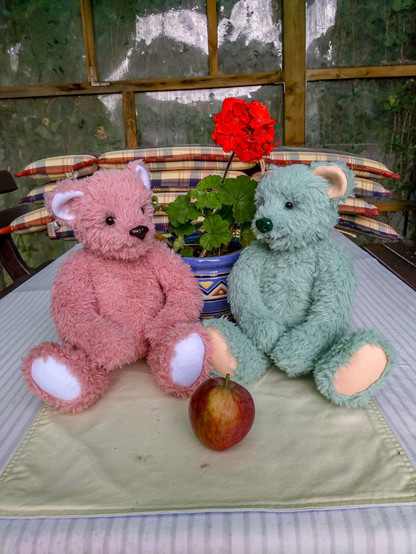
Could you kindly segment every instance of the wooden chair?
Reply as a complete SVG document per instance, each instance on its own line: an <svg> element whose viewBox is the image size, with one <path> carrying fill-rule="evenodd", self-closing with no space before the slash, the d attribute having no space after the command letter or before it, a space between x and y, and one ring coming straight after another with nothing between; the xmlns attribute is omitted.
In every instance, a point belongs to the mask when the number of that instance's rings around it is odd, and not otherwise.
<svg viewBox="0 0 416 554"><path fill-rule="evenodd" d="M11 285L0 291L0 298L4 296L34 274L40 268L34 269L29 267L23 259L10 234L0 234L0 263L13 281ZM31 211L28 205L19 205L14 207L0 210L0 228L7 227L15 218ZM17 186L11 174L5 170L0 170L0 194L4 194L17 190Z"/></svg>

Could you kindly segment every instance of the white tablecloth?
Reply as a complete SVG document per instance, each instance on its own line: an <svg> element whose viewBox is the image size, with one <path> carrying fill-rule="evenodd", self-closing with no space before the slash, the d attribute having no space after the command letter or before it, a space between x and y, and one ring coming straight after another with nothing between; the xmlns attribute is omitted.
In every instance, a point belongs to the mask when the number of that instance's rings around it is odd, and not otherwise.
<svg viewBox="0 0 416 554"><path fill-rule="evenodd" d="M102 553L232 553L316 553L320 554L405 553L416 553L416 506L408 504L382 507L314 510L291 512L224 512L189 514L185 513L79 518L0 519L0 552L6 554L35 553L41 554ZM391 340L399 354L398 366L386 387L376 395L375 400L414 466L416 466L416 293L366 253L340 234L333 233L333 239L346 247L355 263L360 276L352 322L354 326L376 327ZM48 324L49 314L49 292L56 270L60 263L60 258L0 301L0 471L4 470L41 406L41 402L26 389L19 370L20 360L31 346L55 337Z"/></svg>

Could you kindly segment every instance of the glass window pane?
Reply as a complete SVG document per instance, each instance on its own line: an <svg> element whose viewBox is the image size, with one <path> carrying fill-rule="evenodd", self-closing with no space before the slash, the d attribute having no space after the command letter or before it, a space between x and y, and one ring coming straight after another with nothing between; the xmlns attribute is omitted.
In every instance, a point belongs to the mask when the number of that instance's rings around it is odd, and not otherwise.
<svg viewBox="0 0 416 554"><path fill-rule="evenodd" d="M306 5L307 51L307 68L393 65L414 64L416 60L416 4L410 0L378 1L348 0L307 0Z"/></svg>
<svg viewBox="0 0 416 554"><path fill-rule="evenodd" d="M218 34L219 68L221 74L232 74L271 71L279 71L282 67L282 44L281 40L282 28L282 5L281 0L217 0Z"/></svg>
<svg viewBox="0 0 416 554"><path fill-rule="evenodd" d="M129 80L147 78L160 78L204 75L208 74L208 45L205 1L173 0L121 0L117 2L94 0L93 7L98 69L100 80Z"/></svg>
<svg viewBox="0 0 416 554"><path fill-rule="evenodd" d="M62 0L58 2L51 0L7 0L1 4L0 13L1 26L0 41L0 86L14 86L31 84L60 83L86 81L87 77L85 62L85 56L79 0Z"/></svg>
<svg viewBox="0 0 416 554"><path fill-rule="evenodd" d="M213 118L215 114L221 110L223 99L229 97L238 97L247 101L256 100L267 105L270 114L277 122L275 126L276 138L281 144L283 140L282 110L283 106L283 86L266 85L249 87L213 89L190 91L174 91L136 94L137 120L139 144L143 146L168 146L182 144L212 144Z"/></svg>
<svg viewBox="0 0 416 554"><path fill-rule="evenodd" d="M78 96L51 98L0 100L0 167L13 173L22 169L31 162L46 157L66 154L89 153L102 153L109 150L124 147L124 136L122 107L120 95L101 95L99 96ZM18 180L19 188L34 188L35 181L26 177Z"/></svg>
<svg viewBox="0 0 416 554"><path fill-rule="evenodd" d="M386 79L350 80L308 83L306 124L307 146L314 146L351 152L382 162L401 176L400 182L392 181L391 185L397 191L402 191L405 197L415 192L414 165L414 158L416 138L416 81L412 79Z"/></svg>

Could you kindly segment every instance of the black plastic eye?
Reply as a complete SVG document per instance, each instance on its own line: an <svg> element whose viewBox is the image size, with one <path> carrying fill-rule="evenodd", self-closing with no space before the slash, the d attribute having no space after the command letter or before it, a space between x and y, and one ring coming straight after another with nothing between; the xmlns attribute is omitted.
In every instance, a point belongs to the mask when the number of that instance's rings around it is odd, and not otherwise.
<svg viewBox="0 0 416 554"><path fill-rule="evenodd" d="M290 210L293 209L293 204L290 202L286 202L285 207L285 208Z"/></svg>
<svg viewBox="0 0 416 554"><path fill-rule="evenodd" d="M112 216L108 216L106 219L106 224L109 225L113 225L115 222L115 218Z"/></svg>

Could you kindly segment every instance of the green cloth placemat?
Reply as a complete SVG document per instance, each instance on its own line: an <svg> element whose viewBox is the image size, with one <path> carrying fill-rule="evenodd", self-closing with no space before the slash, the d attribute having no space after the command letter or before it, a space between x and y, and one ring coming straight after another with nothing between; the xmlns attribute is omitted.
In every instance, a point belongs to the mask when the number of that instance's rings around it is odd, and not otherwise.
<svg viewBox="0 0 416 554"><path fill-rule="evenodd" d="M260 380L247 387L252 393L256 407L256 419L251 431L240 444L226 451L212 451L200 444L192 432L187 413L188 401L176 399L162 392L154 382L145 363L136 363L118 372L107 394L89 410L76 415L62 414L48 407L42 408L0 480L0 516L55 516L226 510L287 510L376 505L416 502L416 472L376 405L354 410L336 407L320 396L310 378L289 379L285 374L272 369Z"/></svg>

